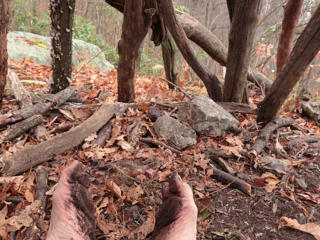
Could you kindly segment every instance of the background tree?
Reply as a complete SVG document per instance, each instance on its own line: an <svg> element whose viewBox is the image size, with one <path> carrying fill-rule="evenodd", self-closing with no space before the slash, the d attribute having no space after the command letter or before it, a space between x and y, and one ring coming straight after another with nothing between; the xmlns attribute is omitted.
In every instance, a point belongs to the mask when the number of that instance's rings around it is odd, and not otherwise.
<svg viewBox="0 0 320 240"><path fill-rule="evenodd" d="M241 102L243 97L245 88L247 84L247 76L251 52L255 31L256 25L258 21L258 17L261 1L259 0L241 0L234 3L228 3L230 19L232 19L231 29L229 35L229 45L227 63L227 68L224 87L224 101L229 102Z"/></svg>
<svg viewBox="0 0 320 240"><path fill-rule="evenodd" d="M311 19L298 39L295 45L287 62L277 77L272 86L270 91L261 104L260 109L259 107L258 121L269 121L273 119L284 102L310 63L319 51L320 49L320 4L317 9L313 15Z"/></svg>
<svg viewBox="0 0 320 240"><path fill-rule="evenodd" d="M287 60L288 57L291 51L293 42L294 34L301 12L303 3L303 0L288 0L287 4L286 4L284 12L284 16L282 26L282 30L280 36L277 53L277 73L278 75Z"/></svg>
<svg viewBox="0 0 320 240"><path fill-rule="evenodd" d="M1 108L4 92L4 88L6 84L6 80L8 68L8 64L7 59L8 59L7 48L7 34L8 30L9 14L9 0L0 0L0 106Z"/></svg>
<svg viewBox="0 0 320 240"><path fill-rule="evenodd" d="M68 87L72 79L72 42L73 22L75 6L75 0L50 0L50 11L51 25L52 47L51 55L52 57L52 68L53 72L52 74L53 82L50 87L52 93L56 93Z"/></svg>

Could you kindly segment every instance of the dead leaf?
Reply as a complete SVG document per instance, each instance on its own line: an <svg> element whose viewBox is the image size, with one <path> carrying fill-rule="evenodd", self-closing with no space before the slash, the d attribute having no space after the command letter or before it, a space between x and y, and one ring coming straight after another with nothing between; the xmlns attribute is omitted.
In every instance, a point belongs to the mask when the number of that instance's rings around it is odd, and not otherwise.
<svg viewBox="0 0 320 240"><path fill-rule="evenodd" d="M28 206L18 215L14 216L10 218L5 221L6 222L5 224L10 232L12 231L16 231L22 228L23 227L29 227L33 224L34 220L33 221L32 215L38 212L39 208L40 208L41 202L40 200L35 200L32 204Z"/></svg>
<svg viewBox="0 0 320 240"><path fill-rule="evenodd" d="M62 109L59 109L59 112L63 114L67 119L71 121L75 121L75 119L73 115L70 111Z"/></svg>
<svg viewBox="0 0 320 240"><path fill-rule="evenodd" d="M130 188L127 194L127 198L130 198L131 202L133 200L138 200L143 193L144 195L144 191L141 186L142 185L134 185L134 186Z"/></svg>
<svg viewBox="0 0 320 240"><path fill-rule="evenodd" d="M134 152L135 148L126 141L125 140L121 140L116 143L124 150L128 152Z"/></svg>
<svg viewBox="0 0 320 240"><path fill-rule="evenodd" d="M172 173L171 170L166 170L162 172L159 172L159 182L165 182L166 181L168 176Z"/></svg>
<svg viewBox="0 0 320 240"><path fill-rule="evenodd" d="M147 218L145 222L143 223L138 227L129 233L128 238L129 236L129 239L136 237L133 235L138 234L138 238L135 239L145 239L147 235L153 231L155 224L155 216L153 211L148 211L147 214Z"/></svg>
<svg viewBox="0 0 320 240"><path fill-rule="evenodd" d="M312 235L318 240L320 240L320 225L313 223L299 224L297 220L295 219L288 218L283 216L283 217L280 218L280 222L278 228L279 229L280 229L284 227L288 227L293 228L300 231L308 233Z"/></svg>
<svg viewBox="0 0 320 240"><path fill-rule="evenodd" d="M34 202L34 196L32 192L28 189L27 189L24 195L27 201L31 203Z"/></svg>
<svg viewBox="0 0 320 240"><path fill-rule="evenodd" d="M122 198L122 193L121 189L116 183L111 180L106 179L105 182L109 190L111 190L118 198Z"/></svg>
<svg viewBox="0 0 320 240"><path fill-rule="evenodd" d="M267 173L262 174L261 178L264 179L265 184L264 187L265 191L270 193L271 192L276 188L278 183L280 183L280 180L273 174L269 172L265 172Z"/></svg>

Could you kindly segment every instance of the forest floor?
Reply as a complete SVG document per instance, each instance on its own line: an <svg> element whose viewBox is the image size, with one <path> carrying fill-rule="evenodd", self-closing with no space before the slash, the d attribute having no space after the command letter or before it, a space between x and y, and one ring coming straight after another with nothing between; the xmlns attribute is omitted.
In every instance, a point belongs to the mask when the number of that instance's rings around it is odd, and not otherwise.
<svg viewBox="0 0 320 240"><path fill-rule="evenodd" d="M0 239L23 239L30 234L30 228L36 222L40 239L44 239L49 225L52 193L63 169L76 159L85 165L91 181L91 191L96 209L97 223L96 233L97 239L146 239L153 228L155 214L161 201L161 191L169 174L177 173L192 185L198 210L198 239L229 239L252 240L256 239L303 240L320 239L320 156L310 157L303 150L303 146L293 148L287 145L290 139L303 136L320 135L319 124L300 115L299 109L292 113L281 113L281 115L293 118L295 127L290 126L278 129L277 134L272 135L265 148L265 155L286 159L292 167L289 171L282 173L255 168L255 161L249 158L248 153L262 126L257 125L254 114L233 114L240 122L241 133L231 133L221 137L211 136L199 136L196 144L183 150L183 154L174 153L168 149L136 140L130 141L131 147L125 149L119 142L130 137L130 129L138 122L142 123L146 129L144 137L155 138L152 129L152 122L148 116L149 107L143 104L136 109L129 109L124 116L118 116L112 120L112 136L101 148L91 143L96 135L88 136L83 144L55 157L43 164L49 170L47 200L42 214L32 210L36 192L36 171L33 169L21 175L13 177L0 176ZM73 85L79 87L78 97L87 100L81 106L71 105L67 108L53 110L44 115L45 134L40 137L32 130L11 141L5 140L0 143L0 154L13 153L28 145L34 145L79 124L93 114L99 103L106 101L111 103L116 100L116 72L103 73L87 67L76 73ZM136 101L141 102L157 101L165 105L174 102L187 101L183 94L166 88L168 84L158 79L143 77L136 77ZM37 65L26 59L23 63L10 62L10 68L16 72L28 90L46 94L48 87L46 83L51 71L49 67ZM217 152L223 152L217 157L226 161L239 177L251 185L253 191L250 196L227 184L223 184L212 177L213 173L212 166L219 167L216 163ZM20 109L15 98L7 92L1 114ZM187 85L182 87L191 94L198 95L203 93L198 84ZM249 95L253 105L261 100L259 89L252 88ZM283 217L297 220L291 228L285 226L286 221ZM0 135L5 135L10 127L0 129ZM317 223L312 226L305 223ZM300 228L305 232L293 229Z"/></svg>

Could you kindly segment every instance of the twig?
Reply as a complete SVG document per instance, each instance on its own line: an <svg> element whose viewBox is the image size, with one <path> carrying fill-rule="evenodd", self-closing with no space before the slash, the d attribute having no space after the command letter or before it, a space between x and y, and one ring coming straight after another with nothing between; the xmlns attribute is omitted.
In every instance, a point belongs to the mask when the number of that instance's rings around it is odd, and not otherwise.
<svg viewBox="0 0 320 240"><path fill-rule="evenodd" d="M161 146L170 150L174 153L181 154L182 154L184 153L170 146L165 144L165 143L151 139L152 138L140 138L139 140L142 142L146 143L150 143L156 145Z"/></svg>
<svg viewBox="0 0 320 240"><path fill-rule="evenodd" d="M164 81L165 81L173 86L179 91L184 94L187 98L191 100L193 99L188 93L183 90L178 86L175 84L164 78L159 78Z"/></svg>

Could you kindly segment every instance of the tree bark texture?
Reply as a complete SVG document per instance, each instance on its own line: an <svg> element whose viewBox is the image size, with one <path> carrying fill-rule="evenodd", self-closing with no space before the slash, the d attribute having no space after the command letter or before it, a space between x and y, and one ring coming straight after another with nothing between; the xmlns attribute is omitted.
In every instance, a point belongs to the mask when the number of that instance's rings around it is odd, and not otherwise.
<svg viewBox="0 0 320 240"><path fill-rule="evenodd" d="M272 86L270 91L262 102L259 109L258 116L258 121L264 121L268 122L274 118L287 97L290 93L304 72L307 67L320 49L320 4L316 10L309 22L300 36L297 41L293 49L287 62L277 77Z"/></svg>
<svg viewBox="0 0 320 240"><path fill-rule="evenodd" d="M232 20L234 13L235 8L236 0L227 0L227 5L230 21L232 24Z"/></svg>
<svg viewBox="0 0 320 240"><path fill-rule="evenodd" d="M177 56L178 50L176 45L170 33L167 30L165 40L161 43L162 53L162 57L163 59L165 72L167 80L176 85L178 85L178 79L177 81L178 75L178 70L177 66L178 64L178 60ZM174 85L170 84L168 84L168 85L170 89L175 89Z"/></svg>
<svg viewBox="0 0 320 240"><path fill-rule="evenodd" d="M227 58L227 49L219 39L209 30L204 26L196 19L189 15L178 10L175 10L178 21L181 25L188 38L200 47L212 58L223 66L226 66ZM255 83L257 82L259 86L264 86L267 91L270 89L272 83L270 79L269 79L261 73L251 68L248 73L248 80ZM154 17L153 20L152 29L157 33L153 33L153 37L151 40L155 42L155 45L158 45L158 41L160 41L162 35L158 32L162 31L153 25L159 18ZM107 3L121 12L123 12L124 6L124 0L106 0ZM157 24L157 26L162 26L161 24Z"/></svg>
<svg viewBox="0 0 320 240"><path fill-rule="evenodd" d="M9 0L0 0L0 107L1 109L4 93L4 89L6 84L6 80L8 69L8 64L7 59L8 61L7 46L7 37L9 18Z"/></svg>
<svg viewBox="0 0 320 240"><path fill-rule="evenodd" d="M243 97L247 81L247 76L250 59L251 49L253 41L260 8L261 0L242 0L235 3L230 33L229 34L229 46L227 62L227 68L224 87L224 96L223 98L225 102L241 102Z"/></svg>
<svg viewBox="0 0 320 240"><path fill-rule="evenodd" d="M52 74L53 82L50 87L52 93L56 93L68 87L72 79L72 33L75 4L75 0L50 0L50 4L49 6L50 10L51 26L52 48L51 52L52 62Z"/></svg>
<svg viewBox="0 0 320 240"><path fill-rule="evenodd" d="M282 24L282 30L280 36L278 47L277 56L277 76L287 60L291 50L294 36L294 33L301 13L303 2L305 0L289 0L286 5L284 11L284 16Z"/></svg>
<svg viewBox="0 0 320 240"><path fill-rule="evenodd" d="M158 2L160 14L163 18L165 25L172 35L180 51L190 66L195 72L198 76L203 82L208 92L209 97L216 101L222 101L222 84L220 80L213 74L208 71L203 64L200 63L191 47L188 43L186 35L176 17L175 11L173 5L172 0L162 0Z"/></svg>
<svg viewBox="0 0 320 240"><path fill-rule="evenodd" d="M126 0L124 8L124 16L122 30L122 34L121 39L118 44L119 57L118 72L118 102L133 102L135 98L134 80L135 72L136 61L138 57L139 53L139 49L142 42L146 35L148 30L151 25L151 19L156 10L148 9L144 10L144 5L147 0Z"/></svg>

